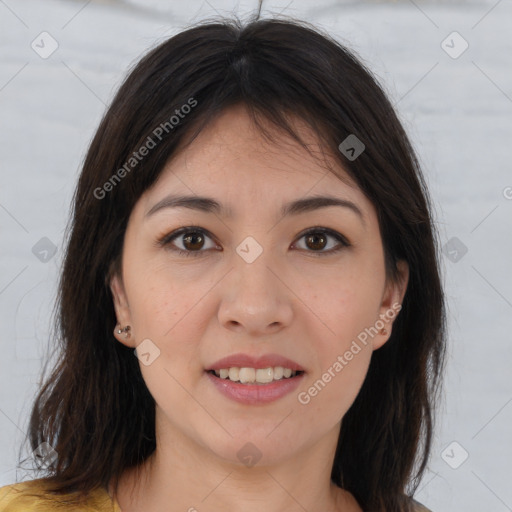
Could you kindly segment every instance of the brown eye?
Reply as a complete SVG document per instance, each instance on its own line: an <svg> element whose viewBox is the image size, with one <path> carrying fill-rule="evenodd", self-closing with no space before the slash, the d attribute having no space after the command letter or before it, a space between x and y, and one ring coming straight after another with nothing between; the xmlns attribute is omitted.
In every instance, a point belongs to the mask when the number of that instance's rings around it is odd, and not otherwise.
<svg viewBox="0 0 512 512"><path fill-rule="evenodd" d="M201 227L190 226L189 227L181 228L165 236L158 241L159 246L165 247L181 255L188 256L200 256L209 249L216 249L217 247L209 233ZM310 230L300 236L299 240L305 239L305 247L300 247L307 252L317 256L329 255L337 252L346 247L351 245L343 235L327 228L319 228L310 229ZM338 244L331 245L329 240L334 240ZM210 246L207 246L207 241L211 239ZM325 250L327 246L329 250Z"/></svg>
<svg viewBox="0 0 512 512"><path fill-rule="evenodd" d="M315 250L319 250L323 249L326 245L327 241L327 237L323 234L319 234L315 233L316 234L310 234L306 235L305 240L306 238L306 245L310 248Z"/></svg>
<svg viewBox="0 0 512 512"><path fill-rule="evenodd" d="M195 251L201 249L204 244L204 237L201 233L197 232L190 232L192 233L182 237L182 242L186 249Z"/></svg>
<svg viewBox="0 0 512 512"><path fill-rule="evenodd" d="M207 249L211 249L217 247L212 241L209 246L206 245L207 240L211 238L203 228L189 227L182 228L167 235L158 241L158 244L178 253L187 256L199 256L206 252Z"/></svg>
<svg viewBox="0 0 512 512"><path fill-rule="evenodd" d="M332 254L344 248L350 246L350 243L340 234L335 231L325 228L315 228L317 229L312 229L300 236L299 240L305 239L305 248L307 251L319 256L324 255ZM328 250L324 250L329 244L329 239L333 239L338 242L337 247L335 243L333 248L332 244Z"/></svg>

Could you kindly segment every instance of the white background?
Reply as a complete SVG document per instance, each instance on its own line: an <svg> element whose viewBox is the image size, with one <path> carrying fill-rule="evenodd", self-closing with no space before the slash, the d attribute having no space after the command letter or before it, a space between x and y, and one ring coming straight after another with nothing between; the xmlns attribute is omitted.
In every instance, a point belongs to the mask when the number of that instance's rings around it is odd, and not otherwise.
<svg viewBox="0 0 512 512"><path fill-rule="evenodd" d="M420 156L435 204L437 222L443 245L456 236L468 249L457 263L443 255L443 275L449 308L449 344L445 394L431 462L416 498L435 512L512 511L512 378L512 269L512 4L511 0L460 2L414 2L270 0L263 5L265 14L281 13L311 21L354 49L378 76L394 102ZM0 486L26 478L16 463L48 345L50 316L62 254L62 240L71 198L84 154L103 112L128 69L147 49L203 17L235 13L244 18L257 3L223 0L172 2L134 0L130 3L41 0L0 0L0 338ZM45 30L59 43L56 51L44 60L30 46ZM43 236L57 246L57 254L45 263L39 260L31 250ZM460 33L447 39L452 55L462 51L466 40L469 49L454 59L440 45L454 31ZM460 463L465 452L470 456L456 469L450 467Z"/></svg>

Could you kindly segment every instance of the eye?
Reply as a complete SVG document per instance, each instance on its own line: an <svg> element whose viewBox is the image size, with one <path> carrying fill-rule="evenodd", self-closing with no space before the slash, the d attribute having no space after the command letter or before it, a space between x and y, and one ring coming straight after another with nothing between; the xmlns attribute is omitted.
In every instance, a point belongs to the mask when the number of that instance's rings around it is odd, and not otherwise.
<svg viewBox="0 0 512 512"><path fill-rule="evenodd" d="M181 255L188 256L196 256L205 251L201 251L200 249L204 248L205 240L207 238L211 239L207 231L202 228L193 226L181 228L169 234L158 240L158 245L163 246L169 246L170 249ZM175 247L170 247L174 244L174 240L178 240L182 244L183 248ZM207 249L214 248L215 244L213 247L206 247Z"/></svg>
<svg viewBox="0 0 512 512"><path fill-rule="evenodd" d="M213 243L209 246L205 245L205 239L213 240L207 230L196 226L188 226L177 230L161 238L156 242L159 246L167 248L181 255L188 256L198 256L205 251L200 249L212 249L217 246ZM305 232L300 235L299 240L305 239L305 250L312 253L317 256L336 253L342 249L351 245L344 236L339 233L328 228L318 227L314 227ZM339 244L328 250L323 250L328 244L328 238L334 239ZM176 245L175 239L181 244L182 248ZM312 248L314 250L307 250Z"/></svg>
<svg viewBox="0 0 512 512"><path fill-rule="evenodd" d="M337 232L330 229L318 226L310 229L299 237L299 240L305 239L306 249L313 248L314 250L306 252L313 252L315 256L323 256L323 255L336 253L345 247L349 247L351 245L344 236ZM336 240L338 245L328 250L323 250L328 244L328 239L330 238Z"/></svg>

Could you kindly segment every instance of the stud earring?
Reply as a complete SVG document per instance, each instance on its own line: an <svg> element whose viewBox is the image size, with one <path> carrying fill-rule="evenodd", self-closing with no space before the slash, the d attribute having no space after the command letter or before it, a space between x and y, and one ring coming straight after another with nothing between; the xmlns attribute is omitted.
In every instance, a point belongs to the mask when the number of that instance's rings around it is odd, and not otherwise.
<svg viewBox="0 0 512 512"><path fill-rule="evenodd" d="M388 331L387 330L383 328L382 330L381 328L380 334L384 335L384 336L388 334Z"/></svg>
<svg viewBox="0 0 512 512"><path fill-rule="evenodd" d="M128 325L122 329L119 323L119 328L117 329L117 333L119 334L123 334L124 332L125 338L126 338L130 337L131 333L131 326Z"/></svg>

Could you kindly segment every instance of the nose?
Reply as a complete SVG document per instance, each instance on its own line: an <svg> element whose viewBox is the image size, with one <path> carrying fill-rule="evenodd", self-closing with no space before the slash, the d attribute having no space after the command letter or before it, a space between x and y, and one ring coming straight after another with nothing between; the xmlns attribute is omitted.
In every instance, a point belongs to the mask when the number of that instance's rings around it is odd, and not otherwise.
<svg viewBox="0 0 512 512"><path fill-rule="evenodd" d="M290 325L293 315L293 300L294 294L286 284L286 276L271 259L270 251L265 251L253 262L249 263L237 255L234 259L234 267L222 282L222 289L221 302L218 313L219 322L227 329L240 332L244 331L247 335L258 336L274 333Z"/></svg>

